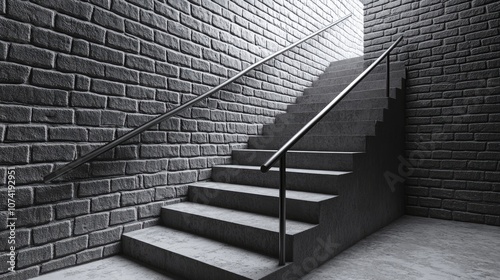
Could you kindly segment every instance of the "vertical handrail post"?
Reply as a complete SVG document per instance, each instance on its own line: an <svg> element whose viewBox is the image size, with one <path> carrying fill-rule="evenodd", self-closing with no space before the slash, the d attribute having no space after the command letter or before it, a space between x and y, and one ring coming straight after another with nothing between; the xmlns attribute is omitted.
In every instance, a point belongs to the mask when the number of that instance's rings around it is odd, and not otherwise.
<svg viewBox="0 0 500 280"><path fill-rule="evenodd" d="M286 263L285 258L285 248L286 226L286 153L281 156L280 162L280 170L279 168L280 176L279 201L279 224L280 222L279 229L279 265L283 265Z"/></svg>
<svg viewBox="0 0 500 280"><path fill-rule="evenodd" d="M390 97L390 52L387 56L386 61L386 96L389 97Z"/></svg>

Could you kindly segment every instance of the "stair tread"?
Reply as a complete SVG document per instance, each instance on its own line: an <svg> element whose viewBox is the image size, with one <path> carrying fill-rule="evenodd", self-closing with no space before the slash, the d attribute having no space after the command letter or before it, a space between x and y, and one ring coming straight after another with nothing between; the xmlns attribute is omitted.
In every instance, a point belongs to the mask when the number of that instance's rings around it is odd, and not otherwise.
<svg viewBox="0 0 500 280"><path fill-rule="evenodd" d="M259 279L274 272L283 268L283 266L278 266L278 262L275 258L244 249L221 242L182 231L162 226L155 226L144 229L123 234L124 235L160 248L230 272L239 275L252 279Z"/></svg>
<svg viewBox="0 0 500 280"><path fill-rule="evenodd" d="M345 175L351 173L351 172L342 171L322 170L310 169L290 168L286 168L287 173L300 173L305 174L326 175L333 175L331 176ZM218 165L215 167L222 168L242 169L251 170L259 170L260 172L260 166L238 165ZM268 171L279 171L279 167L273 167Z"/></svg>
<svg viewBox="0 0 500 280"><path fill-rule="evenodd" d="M167 209L204 217L216 220L242 225L253 228L256 228L272 232L279 233L279 219L275 217L241 211L225 208L190 202L183 202L162 207L163 209ZM287 220L286 227L286 231L287 235L294 235L313 228L317 226L317 225L291 220Z"/></svg>
<svg viewBox="0 0 500 280"><path fill-rule="evenodd" d="M331 151L318 151L300 150L290 150L286 153L299 153L318 154L347 154L351 155L358 154L363 154L363 152L351 152ZM275 152L278 150L274 149L233 149L233 151L237 151L241 152L242 151L244 152L249 151L268 152Z"/></svg>
<svg viewBox="0 0 500 280"><path fill-rule="evenodd" d="M205 188L211 188L211 189L227 191L245 193L253 195L256 195L279 198L279 190L277 189L260 187L248 185L234 184L219 182L199 182L197 183L190 184L190 186L197 186ZM323 201L337 197L336 195L331 195L318 193L298 191L291 190L287 190L286 198L292 200L299 200L313 202L319 202Z"/></svg>

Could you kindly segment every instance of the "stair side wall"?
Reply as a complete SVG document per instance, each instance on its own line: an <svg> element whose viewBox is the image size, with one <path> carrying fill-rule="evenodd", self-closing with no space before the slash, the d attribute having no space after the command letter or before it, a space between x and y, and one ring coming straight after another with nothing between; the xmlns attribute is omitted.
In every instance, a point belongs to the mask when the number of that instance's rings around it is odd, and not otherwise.
<svg viewBox="0 0 500 280"><path fill-rule="evenodd" d="M161 205L178 201L187 194L187 183L210 178L210 166L228 162L232 148L245 146L249 135L257 135L263 124L272 122L333 61L362 55L362 5L356 1L306 1L106 0L29 0L0 0L0 268L0 278L7 277L10 245L6 241L11 232L7 227L7 170L15 169L16 189L16 273L8 276L20 279L119 253L121 233L157 224ZM192 109L115 149L64 177L62 181L45 185L41 179L57 166L91 150L206 90L257 60L299 39L348 12L354 13L352 18L310 42L262 67L197 108Z"/></svg>
<svg viewBox="0 0 500 280"><path fill-rule="evenodd" d="M376 1L364 1L365 21L364 49L366 59L374 59L393 41L401 35L405 36L393 58L405 63L408 69L406 102L405 151L399 161L403 171L393 174L396 181L406 179L406 214L435 218L487 224L500 226L500 165L498 160L500 156L498 128L500 124L500 105L498 96L500 91L500 28L500 4L496 1L406 1L380 0Z"/></svg>

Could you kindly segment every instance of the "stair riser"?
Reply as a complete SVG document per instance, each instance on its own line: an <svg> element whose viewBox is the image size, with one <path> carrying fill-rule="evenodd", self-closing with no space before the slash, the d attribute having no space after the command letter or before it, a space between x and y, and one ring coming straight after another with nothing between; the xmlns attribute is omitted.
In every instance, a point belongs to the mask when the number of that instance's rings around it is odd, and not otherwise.
<svg viewBox="0 0 500 280"><path fill-rule="evenodd" d="M311 136L335 136L340 134L353 135L370 135L374 136L376 132L376 127L375 123L371 122L364 122L342 123L335 122L335 123L322 122L315 125L307 134ZM303 128L304 124L300 124L280 125L272 124L274 125L265 125L263 128L263 136L292 136L302 128Z"/></svg>
<svg viewBox="0 0 500 280"><path fill-rule="evenodd" d="M278 232L273 232L224 221L207 218L173 210L166 208L162 208L161 217L163 224L169 227L217 240L236 246L268 255L277 257L279 251L278 247L279 236ZM286 235L286 259L290 261L293 259L293 236ZM278 222L275 228L279 228Z"/></svg>
<svg viewBox="0 0 500 280"><path fill-rule="evenodd" d="M295 173L287 172L287 189L299 191L323 193L328 194L338 194L339 189L349 187L342 184L348 182L350 173L343 175L323 175L317 174ZM262 173L257 170L243 170L235 168L216 167L213 168L212 174L212 178L214 181L263 187L274 188L279 188L280 183L279 178L279 171L272 170L266 173Z"/></svg>
<svg viewBox="0 0 500 280"><path fill-rule="evenodd" d="M359 61L359 62L340 64L333 64L329 66L325 69L325 72L331 72L347 70L354 69L362 69L364 66L365 62L364 61Z"/></svg>
<svg viewBox="0 0 500 280"><path fill-rule="evenodd" d="M333 78L327 77L323 77L312 83L314 87L319 86L325 86L339 84L347 84L353 81L359 75L349 75L345 76ZM386 73L371 73L363 79L363 81L386 80ZM390 79L400 79L405 77L405 71L392 71L390 75Z"/></svg>
<svg viewBox="0 0 500 280"><path fill-rule="evenodd" d="M328 151L353 152L364 152L366 148L366 139L362 136L343 137L325 136L305 136L292 147L292 150ZM280 149L291 137L253 137L249 139L248 146L252 149Z"/></svg>
<svg viewBox="0 0 500 280"><path fill-rule="evenodd" d="M371 99L376 98L386 98L387 94L385 89L381 89L379 90L359 91L355 91L351 92L346 96L344 98L345 101L350 100ZM334 99L338 94L312 94L308 95L297 97L296 104L321 103L328 103ZM389 93L389 97L396 98L396 89L392 88Z"/></svg>
<svg viewBox="0 0 500 280"><path fill-rule="evenodd" d="M371 109L367 110L354 110L336 111L334 110L328 113L321 121L366 121L370 120L375 121L383 121L384 109ZM290 123L305 123L313 118L317 113L309 112L311 113L289 113L281 114L276 117L276 124L283 123L287 124Z"/></svg>
<svg viewBox="0 0 500 280"><path fill-rule="evenodd" d="M346 69L337 70L333 67L326 70L319 78L329 77L333 77L332 78L349 75L359 75L370 65L365 63L362 67L358 64L357 66ZM400 62L398 63L391 63L390 67L391 71L401 71L405 70L405 64ZM380 64L372 70L370 74L386 73L386 69L385 64Z"/></svg>
<svg viewBox="0 0 500 280"><path fill-rule="evenodd" d="M352 171L353 169L354 155L350 154L317 154L307 153L287 152L287 167L292 168L304 168L324 170ZM232 159L234 164L259 166L266 162L273 154L273 152L256 151L248 150L240 150L232 152ZM278 162L273 166L279 166Z"/></svg>
<svg viewBox="0 0 500 280"><path fill-rule="evenodd" d="M349 84L348 83L344 84L337 84L328 86L320 87L311 87L304 90L304 95L313 94L327 94L338 93L345 89ZM386 89L386 84L385 80L378 80L376 81L362 81L357 85L353 89L353 91L363 91L375 89ZM402 88L403 84L403 80L401 79L396 80L395 78L390 81L391 87Z"/></svg>
<svg viewBox="0 0 500 280"><path fill-rule="evenodd" d="M380 98L376 99L372 99L350 100L341 100L331 111L340 110L372 109L381 108L388 108L389 99L385 98ZM318 112L324 108L328 105L324 103L310 103L308 104L297 104L291 105L287 107L287 113L313 112Z"/></svg>
<svg viewBox="0 0 500 280"><path fill-rule="evenodd" d="M241 280L248 279L244 277L192 259L140 241L124 235L122 238L122 252L126 255L139 260L156 268L162 270L178 275L187 279L198 279L217 280L222 279Z"/></svg>
<svg viewBox="0 0 500 280"><path fill-rule="evenodd" d="M245 193L226 191L218 189L205 188L194 186L189 186L188 199L193 202L243 211L278 217L279 215L278 209L279 201L278 197L272 197ZM319 219L321 206L319 202L313 202L290 199L287 199L287 219L289 219L311 223L318 223Z"/></svg>

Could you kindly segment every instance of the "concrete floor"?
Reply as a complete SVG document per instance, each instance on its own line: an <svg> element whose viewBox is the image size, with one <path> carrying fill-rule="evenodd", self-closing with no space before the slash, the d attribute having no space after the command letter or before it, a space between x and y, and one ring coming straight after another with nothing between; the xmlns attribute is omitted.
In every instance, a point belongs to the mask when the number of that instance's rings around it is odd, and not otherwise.
<svg viewBox="0 0 500 280"><path fill-rule="evenodd" d="M343 279L348 280L365 279L424 279L428 280L437 279L500 279L500 227L424 218L409 216L404 216L392 224L364 239L332 260L302 278L318 280L327 279ZM106 259L58 271L44 275L34 279L41 280L75 279L88 280L107 279L126 280L139 279L172 280L177 278L165 276L154 270L137 264L122 256L116 256Z"/></svg>
<svg viewBox="0 0 500 280"><path fill-rule="evenodd" d="M395 222L361 241L319 268L313 271L302 279L312 279L316 280L327 279L345 280L368 279L423 279L427 280L436 279L500 279L500 227L408 216L404 216Z"/></svg>

